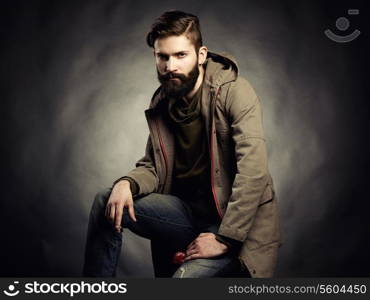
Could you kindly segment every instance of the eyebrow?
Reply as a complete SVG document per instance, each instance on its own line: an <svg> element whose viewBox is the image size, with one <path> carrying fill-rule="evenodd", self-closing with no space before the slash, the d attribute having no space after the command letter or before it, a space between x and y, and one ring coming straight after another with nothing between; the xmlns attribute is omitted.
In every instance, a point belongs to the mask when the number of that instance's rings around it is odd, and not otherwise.
<svg viewBox="0 0 370 300"><path fill-rule="evenodd" d="M191 52L187 50L184 50L176 52L172 54L169 54L171 55L177 55L183 53L187 53ZM163 55L168 56L170 55L165 53L160 52L156 52L157 55Z"/></svg>

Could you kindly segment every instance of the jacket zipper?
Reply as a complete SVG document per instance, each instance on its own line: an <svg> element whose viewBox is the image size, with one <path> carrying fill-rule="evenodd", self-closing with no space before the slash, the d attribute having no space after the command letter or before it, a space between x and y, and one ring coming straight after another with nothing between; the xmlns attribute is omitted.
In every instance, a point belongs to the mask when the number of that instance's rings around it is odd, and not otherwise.
<svg viewBox="0 0 370 300"><path fill-rule="evenodd" d="M162 192L164 191L166 182L167 180L168 169L168 165L167 154L164 145L161 134L160 133L159 127L157 119L155 121L156 128L157 130L160 143L160 145L164 159L165 163L165 175L163 184L163 188Z"/></svg>
<svg viewBox="0 0 370 300"><path fill-rule="evenodd" d="M218 213L221 219L223 218L222 212L220 208L219 201L218 201L214 186L214 167L213 148L213 134L215 129L214 128L214 106L213 106L215 101L213 101L212 104L212 122L210 138L210 146L211 166L211 186L212 190L213 198L215 202ZM219 86L215 95L215 99L213 100L216 100L221 90ZM219 171L220 173L220 169L219 167Z"/></svg>

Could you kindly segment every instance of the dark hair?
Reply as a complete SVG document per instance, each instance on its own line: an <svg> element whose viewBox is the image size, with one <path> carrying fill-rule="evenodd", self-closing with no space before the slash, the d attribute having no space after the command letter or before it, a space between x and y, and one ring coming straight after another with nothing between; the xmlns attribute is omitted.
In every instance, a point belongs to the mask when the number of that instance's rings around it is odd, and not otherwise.
<svg viewBox="0 0 370 300"><path fill-rule="evenodd" d="M189 38L194 45L197 53L203 44L200 29L200 25L198 17L194 15L180 11L176 10L172 10L164 13L152 24L150 32L147 34L146 39L148 46L154 48L154 43L156 39L171 36L173 35L178 36L185 34L187 38Z"/></svg>

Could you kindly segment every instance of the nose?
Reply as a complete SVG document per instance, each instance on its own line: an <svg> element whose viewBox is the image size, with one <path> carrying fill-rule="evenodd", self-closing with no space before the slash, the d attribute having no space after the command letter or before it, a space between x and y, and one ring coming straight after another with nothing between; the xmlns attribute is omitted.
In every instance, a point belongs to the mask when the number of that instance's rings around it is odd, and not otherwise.
<svg viewBox="0 0 370 300"><path fill-rule="evenodd" d="M174 59L170 57L167 61L166 64L166 72L173 72L177 70L177 67L176 67Z"/></svg>

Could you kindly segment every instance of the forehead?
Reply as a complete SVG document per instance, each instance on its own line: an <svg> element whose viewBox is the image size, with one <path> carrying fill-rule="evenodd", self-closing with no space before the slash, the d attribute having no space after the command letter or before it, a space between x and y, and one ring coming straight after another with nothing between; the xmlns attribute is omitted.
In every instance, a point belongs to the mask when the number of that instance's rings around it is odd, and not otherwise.
<svg viewBox="0 0 370 300"><path fill-rule="evenodd" d="M191 41L191 40L186 37L185 35L175 36L172 35L167 37L159 38L155 41L154 45L154 49L156 53L161 53L170 55L176 53L183 51L192 52L190 51L195 51L195 47Z"/></svg>

